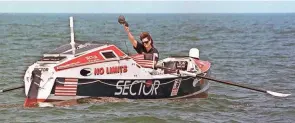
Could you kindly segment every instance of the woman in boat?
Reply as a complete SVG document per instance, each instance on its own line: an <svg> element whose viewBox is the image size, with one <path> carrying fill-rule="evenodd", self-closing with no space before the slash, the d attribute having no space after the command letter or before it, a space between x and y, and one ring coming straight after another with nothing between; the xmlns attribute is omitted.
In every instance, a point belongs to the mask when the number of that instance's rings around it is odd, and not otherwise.
<svg viewBox="0 0 295 123"><path fill-rule="evenodd" d="M128 35L128 37L135 50L136 50L138 54L152 54L155 61L158 61L159 55L159 54L158 50L154 47L153 43L153 39L152 38L148 32L143 32L140 34L140 38L141 42L136 41L134 37L131 33L128 26L124 25L124 28L126 32Z"/></svg>

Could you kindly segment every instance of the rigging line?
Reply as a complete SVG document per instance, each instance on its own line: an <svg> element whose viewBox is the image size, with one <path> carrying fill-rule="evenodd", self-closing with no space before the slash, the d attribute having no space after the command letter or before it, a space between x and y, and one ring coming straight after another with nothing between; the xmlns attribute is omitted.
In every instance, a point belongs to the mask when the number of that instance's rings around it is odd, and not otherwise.
<svg viewBox="0 0 295 123"><path fill-rule="evenodd" d="M127 40L124 40L127 51L127 55L129 55L128 47L126 41Z"/></svg>

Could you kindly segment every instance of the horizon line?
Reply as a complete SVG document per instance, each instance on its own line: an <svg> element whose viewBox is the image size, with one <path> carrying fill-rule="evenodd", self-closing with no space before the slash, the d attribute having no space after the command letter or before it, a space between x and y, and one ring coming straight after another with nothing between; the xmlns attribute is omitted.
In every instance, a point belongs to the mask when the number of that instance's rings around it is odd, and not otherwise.
<svg viewBox="0 0 295 123"><path fill-rule="evenodd" d="M78 13L72 12L74 13L64 12L0 12L0 14L295 14L295 12L192 12L186 13L182 12L176 13L178 12L174 13L165 12L161 13L127 13L129 12L125 13L115 13L99 12L83 13L85 12Z"/></svg>

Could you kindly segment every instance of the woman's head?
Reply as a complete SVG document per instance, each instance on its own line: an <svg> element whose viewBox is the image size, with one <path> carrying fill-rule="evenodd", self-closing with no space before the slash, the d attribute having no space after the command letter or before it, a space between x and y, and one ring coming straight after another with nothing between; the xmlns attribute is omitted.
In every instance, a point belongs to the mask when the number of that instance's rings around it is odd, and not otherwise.
<svg viewBox="0 0 295 123"><path fill-rule="evenodd" d="M153 40L148 32L142 32L140 35L140 39L142 42L145 48L148 48L149 46L154 47L153 44Z"/></svg>

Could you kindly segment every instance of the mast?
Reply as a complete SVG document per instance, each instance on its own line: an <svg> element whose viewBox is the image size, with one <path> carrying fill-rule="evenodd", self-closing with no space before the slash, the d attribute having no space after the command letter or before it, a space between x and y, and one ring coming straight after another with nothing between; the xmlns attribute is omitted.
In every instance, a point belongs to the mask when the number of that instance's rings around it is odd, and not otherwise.
<svg viewBox="0 0 295 123"><path fill-rule="evenodd" d="M75 55L75 46L74 35L74 31L73 26L74 28L73 23L73 18L71 15L70 20L70 24L71 38L71 42L70 43L72 47L72 54Z"/></svg>

